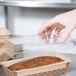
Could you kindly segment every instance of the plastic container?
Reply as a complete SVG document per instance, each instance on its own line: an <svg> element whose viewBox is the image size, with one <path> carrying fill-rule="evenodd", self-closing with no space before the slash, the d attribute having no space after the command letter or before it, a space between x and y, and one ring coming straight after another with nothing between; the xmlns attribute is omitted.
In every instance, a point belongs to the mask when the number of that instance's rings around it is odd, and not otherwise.
<svg viewBox="0 0 76 76"><path fill-rule="evenodd" d="M59 36L56 37L58 38L54 39L58 41L54 41L53 39L55 38L51 37L50 39L46 39L47 34L45 34L45 36L44 40L41 40L39 36L35 35L29 36L15 36L11 38L9 38L5 41L8 41L13 44L12 45L13 50L9 48L12 46L6 42L4 48L5 48L9 51L14 55L14 58L18 58L30 56L42 53L46 52L55 51L63 50L72 48L73 46L74 48L73 42L72 44L70 37L65 43L61 43L59 40ZM46 43L47 42L49 43ZM8 46L10 47L7 47Z"/></svg>

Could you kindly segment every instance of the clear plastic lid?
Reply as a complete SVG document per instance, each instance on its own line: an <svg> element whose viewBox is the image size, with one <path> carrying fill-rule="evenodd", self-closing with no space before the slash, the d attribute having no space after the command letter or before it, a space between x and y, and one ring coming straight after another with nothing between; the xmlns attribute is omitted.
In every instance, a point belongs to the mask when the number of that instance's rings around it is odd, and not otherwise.
<svg viewBox="0 0 76 76"><path fill-rule="evenodd" d="M21 45L22 47L22 51L15 53L13 52L14 57L17 58L29 56L37 54L51 51L55 51L69 49L75 46L73 44L71 41L71 40L70 36L69 39L64 43L60 42L59 35L57 37L53 38L53 36L49 38L47 38L47 34L43 35L44 37L43 41L39 36L35 35L29 36L16 36L8 39L9 41L16 45Z"/></svg>

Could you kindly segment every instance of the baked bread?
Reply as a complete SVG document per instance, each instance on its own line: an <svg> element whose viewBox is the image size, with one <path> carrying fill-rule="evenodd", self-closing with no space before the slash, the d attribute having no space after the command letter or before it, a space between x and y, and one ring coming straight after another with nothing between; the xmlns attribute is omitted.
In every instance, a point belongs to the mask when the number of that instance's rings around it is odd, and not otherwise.
<svg viewBox="0 0 76 76"><path fill-rule="evenodd" d="M43 56L39 57L38 57L31 59L27 60L16 63L8 67L10 70L14 71L26 69L38 67L47 65L56 63L60 62L64 61L63 60L57 57Z"/></svg>
<svg viewBox="0 0 76 76"><path fill-rule="evenodd" d="M5 49L4 48L0 48L0 65L1 67L1 62L7 61L8 60L14 57L13 56L13 55Z"/></svg>

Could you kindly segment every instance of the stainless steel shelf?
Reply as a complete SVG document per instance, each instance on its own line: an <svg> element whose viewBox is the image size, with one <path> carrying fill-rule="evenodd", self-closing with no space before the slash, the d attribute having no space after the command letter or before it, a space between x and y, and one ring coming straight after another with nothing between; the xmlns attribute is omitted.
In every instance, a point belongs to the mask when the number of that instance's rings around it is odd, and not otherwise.
<svg viewBox="0 0 76 76"><path fill-rule="evenodd" d="M0 1L0 6L12 6L23 7L27 7L40 8L76 8L76 3L46 3L33 1Z"/></svg>

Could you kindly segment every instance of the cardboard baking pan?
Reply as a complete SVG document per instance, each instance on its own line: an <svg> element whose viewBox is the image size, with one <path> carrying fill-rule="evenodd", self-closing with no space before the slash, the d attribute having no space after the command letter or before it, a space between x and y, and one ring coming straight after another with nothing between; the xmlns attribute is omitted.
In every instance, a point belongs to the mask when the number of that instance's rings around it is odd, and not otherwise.
<svg viewBox="0 0 76 76"><path fill-rule="evenodd" d="M0 65L1 67L1 62L7 61L8 60L14 57L13 56L13 55L5 49L4 48L0 48Z"/></svg>
<svg viewBox="0 0 76 76"><path fill-rule="evenodd" d="M64 56L63 55L56 52L48 52L50 53L46 53L39 55L30 57L18 59L9 61L3 62L2 63L3 68L6 73L7 76L57 76L63 74L65 74L68 68L68 66L71 61L72 60ZM61 59L65 61L57 63L56 63L43 66L33 68L21 70L15 71L11 71L13 70L8 69L8 67L16 63L27 60L32 59L37 57L41 57L39 56L51 56L52 57L53 56L61 58Z"/></svg>
<svg viewBox="0 0 76 76"><path fill-rule="evenodd" d="M1 37L5 38L12 35L12 34L8 29L4 28L0 28L0 38L3 38Z"/></svg>

